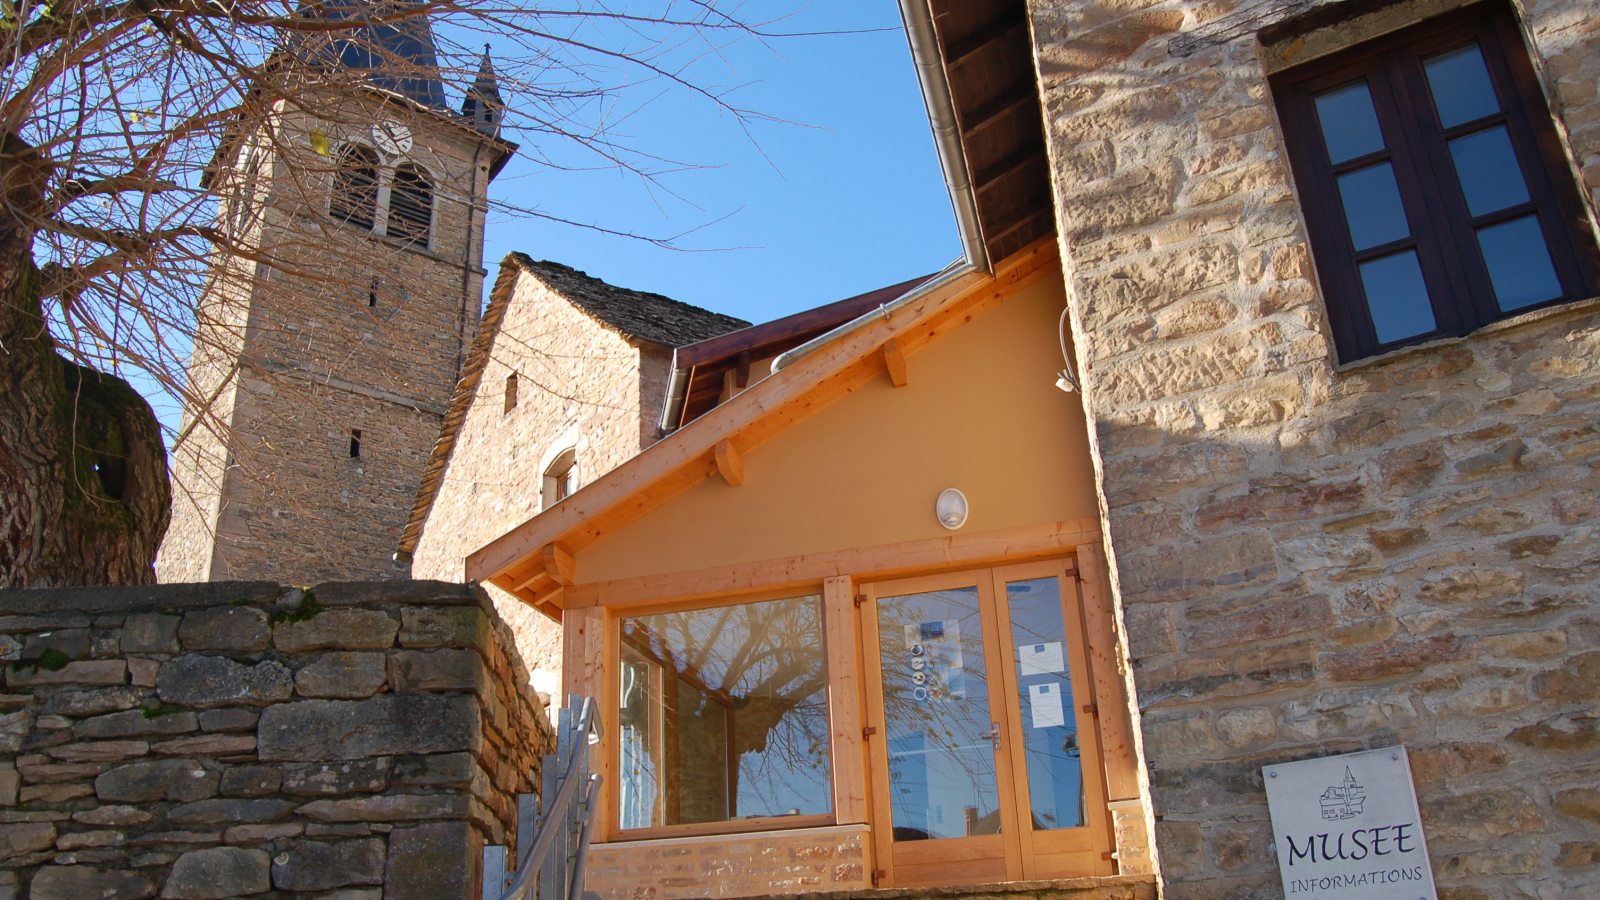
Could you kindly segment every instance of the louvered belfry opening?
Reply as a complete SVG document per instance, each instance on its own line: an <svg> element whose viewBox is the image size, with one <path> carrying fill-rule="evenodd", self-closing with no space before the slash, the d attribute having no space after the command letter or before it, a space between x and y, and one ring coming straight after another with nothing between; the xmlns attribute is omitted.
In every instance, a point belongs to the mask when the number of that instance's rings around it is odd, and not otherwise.
<svg viewBox="0 0 1600 900"><path fill-rule="evenodd" d="M388 236L413 244L427 246L431 219L433 192L431 183L423 173L411 166L402 166L395 171L390 191L389 212L387 230Z"/></svg>
<svg viewBox="0 0 1600 900"><path fill-rule="evenodd" d="M1054 233L1055 227L1041 103L1034 64L1026 4L1021 0L930 0L930 7L943 58L977 206L983 241L992 264L996 264L1033 242Z"/></svg>
<svg viewBox="0 0 1600 900"><path fill-rule="evenodd" d="M378 182L378 158L373 150L360 146L351 146L341 153L338 166L333 174L333 184L329 207L330 216L336 220L371 231L375 224Z"/></svg>

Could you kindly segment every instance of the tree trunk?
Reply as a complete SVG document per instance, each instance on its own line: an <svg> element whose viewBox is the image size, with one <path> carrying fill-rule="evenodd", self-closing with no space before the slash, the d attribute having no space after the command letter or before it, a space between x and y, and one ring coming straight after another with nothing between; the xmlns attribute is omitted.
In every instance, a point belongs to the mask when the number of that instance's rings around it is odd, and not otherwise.
<svg viewBox="0 0 1600 900"><path fill-rule="evenodd" d="M170 518L170 490L164 449L156 417L148 404L122 379L75 365L57 354L40 306L40 275L32 256L33 230L28 221L40 212L51 168L47 159L12 134L0 146L0 586L29 587L154 583L153 559Z"/></svg>

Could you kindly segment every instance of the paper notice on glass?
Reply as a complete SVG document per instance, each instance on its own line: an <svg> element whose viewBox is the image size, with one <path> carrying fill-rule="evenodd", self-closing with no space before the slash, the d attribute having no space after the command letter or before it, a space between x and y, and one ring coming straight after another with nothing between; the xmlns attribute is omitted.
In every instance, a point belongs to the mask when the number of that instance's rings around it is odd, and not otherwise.
<svg viewBox="0 0 1600 900"><path fill-rule="evenodd" d="M1038 644L1024 644L1016 646L1021 676L1061 673L1065 671L1062 642L1051 642Z"/></svg>
<svg viewBox="0 0 1600 900"><path fill-rule="evenodd" d="M1030 710L1033 728L1059 727L1066 724L1060 687L1055 684L1028 685L1029 690Z"/></svg>

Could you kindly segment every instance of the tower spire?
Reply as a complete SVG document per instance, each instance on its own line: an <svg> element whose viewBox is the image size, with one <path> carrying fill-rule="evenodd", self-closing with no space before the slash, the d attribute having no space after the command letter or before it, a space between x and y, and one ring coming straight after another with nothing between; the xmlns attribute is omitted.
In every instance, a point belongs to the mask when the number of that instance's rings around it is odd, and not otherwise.
<svg viewBox="0 0 1600 900"><path fill-rule="evenodd" d="M490 56L490 48L486 43L476 79L464 97L461 113L475 129L491 136L498 136L504 107L498 87L498 81Z"/></svg>

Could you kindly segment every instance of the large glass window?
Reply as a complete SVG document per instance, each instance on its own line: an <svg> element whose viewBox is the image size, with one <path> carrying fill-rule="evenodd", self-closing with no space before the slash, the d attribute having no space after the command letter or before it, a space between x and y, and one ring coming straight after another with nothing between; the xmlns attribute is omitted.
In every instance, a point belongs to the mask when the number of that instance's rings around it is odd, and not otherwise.
<svg viewBox="0 0 1600 900"><path fill-rule="evenodd" d="M825 663L820 595L799 597L624 618L620 628L620 823L624 829L721 822L768 817L826 814L832 812Z"/></svg>

